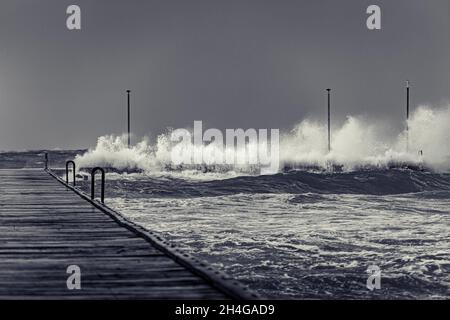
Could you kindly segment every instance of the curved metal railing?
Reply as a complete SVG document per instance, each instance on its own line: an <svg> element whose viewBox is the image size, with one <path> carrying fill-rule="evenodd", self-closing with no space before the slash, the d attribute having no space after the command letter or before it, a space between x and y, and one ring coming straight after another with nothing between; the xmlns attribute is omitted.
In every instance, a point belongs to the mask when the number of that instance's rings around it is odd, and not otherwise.
<svg viewBox="0 0 450 320"><path fill-rule="evenodd" d="M91 199L94 200L95 196L95 175L99 170L101 173L101 202L104 203L104 199L105 179L105 172L103 168L99 167L96 167L92 169L91 174Z"/></svg>
<svg viewBox="0 0 450 320"><path fill-rule="evenodd" d="M69 165L72 164L73 182L73 186L77 185L76 184L76 165L74 161L70 160L68 161L66 161L66 183L69 184Z"/></svg>

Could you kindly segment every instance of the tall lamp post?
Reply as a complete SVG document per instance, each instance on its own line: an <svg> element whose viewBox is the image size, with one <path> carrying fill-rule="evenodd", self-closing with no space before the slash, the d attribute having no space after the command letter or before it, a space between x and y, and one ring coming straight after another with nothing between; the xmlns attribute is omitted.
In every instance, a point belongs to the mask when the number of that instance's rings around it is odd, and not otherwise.
<svg viewBox="0 0 450 320"><path fill-rule="evenodd" d="M130 94L131 90L126 90L127 94L127 125L128 137L127 135L128 141L128 147L129 149L131 144L130 135Z"/></svg>
<svg viewBox="0 0 450 320"><path fill-rule="evenodd" d="M330 127L331 123L330 116L330 93L331 89L327 88L329 89L326 89L327 93L328 107L328 152L332 151L331 150L331 131Z"/></svg>
<svg viewBox="0 0 450 320"><path fill-rule="evenodd" d="M406 149L408 153L409 151L409 122L408 124L409 118L409 113L410 95L410 83L408 79L406 82Z"/></svg>

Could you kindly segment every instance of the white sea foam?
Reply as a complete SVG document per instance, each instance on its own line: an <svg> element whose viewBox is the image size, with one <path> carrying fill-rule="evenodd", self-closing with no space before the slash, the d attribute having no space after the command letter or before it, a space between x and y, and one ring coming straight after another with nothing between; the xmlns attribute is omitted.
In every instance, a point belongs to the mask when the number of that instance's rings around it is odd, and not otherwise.
<svg viewBox="0 0 450 320"><path fill-rule="evenodd" d="M157 232L182 249L243 281L263 296L269 298L322 298L372 299L376 296L381 299L448 299L450 295L449 273L450 247L447 234L450 218L448 214L449 199L428 199L409 194L383 196L340 194L325 194L316 202L290 201L295 195L286 193L268 194L240 193L213 197L164 198L160 197L124 198L115 197L109 200L110 205L121 212L128 218L147 229ZM390 289L370 291L366 289L366 267L374 263L382 269L382 285Z"/></svg>
<svg viewBox="0 0 450 320"><path fill-rule="evenodd" d="M316 166L320 168L326 168L333 164L342 165L344 170L352 170L369 166L382 168L394 163L423 164L433 169L444 171L450 169L450 131L448 127L450 120L450 107L435 109L422 105L415 110L408 123L409 149L407 150L406 130L388 137L385 123L376 123L359 116L348 116L342 126L332 128L332 150L328 153L326 124L307 119L301 122L290 131L282 134L280 138L280 159L282 166L289 163L298 166ZM153 145L145 138L137 144L128 149L125 136L106 135L98 138L97 145L82 155L75 157L78 167L89 167L96 166L111 167L121 170L140 170L148 172L163 171L169 167L174 168L171 161L171 153L173 148L180 147L170 141L170 132L158 135L157 143ZM230 150L219 148L213 144L201 146L205 166L211 166L215 164L215 159L221 159L220 152L246 153L246 149ZM250 166L242 166L230 168L224 171L248 172L254 169ZM192 144L187 147L193 150L199 147ZM421 149L424 155L418 154ZM190 159L186 159L186 163L190 163ZM184 152L188 157L190 153Z"/></svg>

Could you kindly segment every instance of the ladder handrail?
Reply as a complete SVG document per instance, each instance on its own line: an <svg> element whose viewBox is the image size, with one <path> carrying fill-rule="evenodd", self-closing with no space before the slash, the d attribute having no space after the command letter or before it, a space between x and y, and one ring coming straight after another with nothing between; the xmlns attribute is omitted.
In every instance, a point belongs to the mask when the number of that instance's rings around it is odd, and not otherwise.
<svg viewBox="0 0 450 320"><path fill-rule="evenodd" d="M74 161L73 160L70 160L66 161L66 183L69 184L69 173L68 175L69 168L69 164L72 164L73 168L73 186L77 185L76 184L76 165Z"/></svg>
<svg viewBox="0 0 450 320"><path fill-rule="evenodd" d="M104 199L105 179L105 172L103 168L99 167L96 167L92 169L91 174L91 199L94 200L95 196L95 175L97 171L100 171L101 173L101 202L104 203Z"/></svg>

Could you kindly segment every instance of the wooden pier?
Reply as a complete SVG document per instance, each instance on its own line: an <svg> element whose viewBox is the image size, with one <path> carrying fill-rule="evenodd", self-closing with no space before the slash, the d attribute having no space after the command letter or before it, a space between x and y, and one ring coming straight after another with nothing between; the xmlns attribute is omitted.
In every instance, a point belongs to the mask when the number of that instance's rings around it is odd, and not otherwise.
<svg viewBox="0 0 450 320"><path fill-rule="evenodd" d="M135 225L116 212L96 201L91 201L87 195L68 185L50 172L37 169L0 169L0 299L253 299L258 297L226 275L212 269L202 262L176 249L155 234ZM66 272L69 265L78 265L81 271L81 289L68 290L66 282L70 275Z"/></svg>

